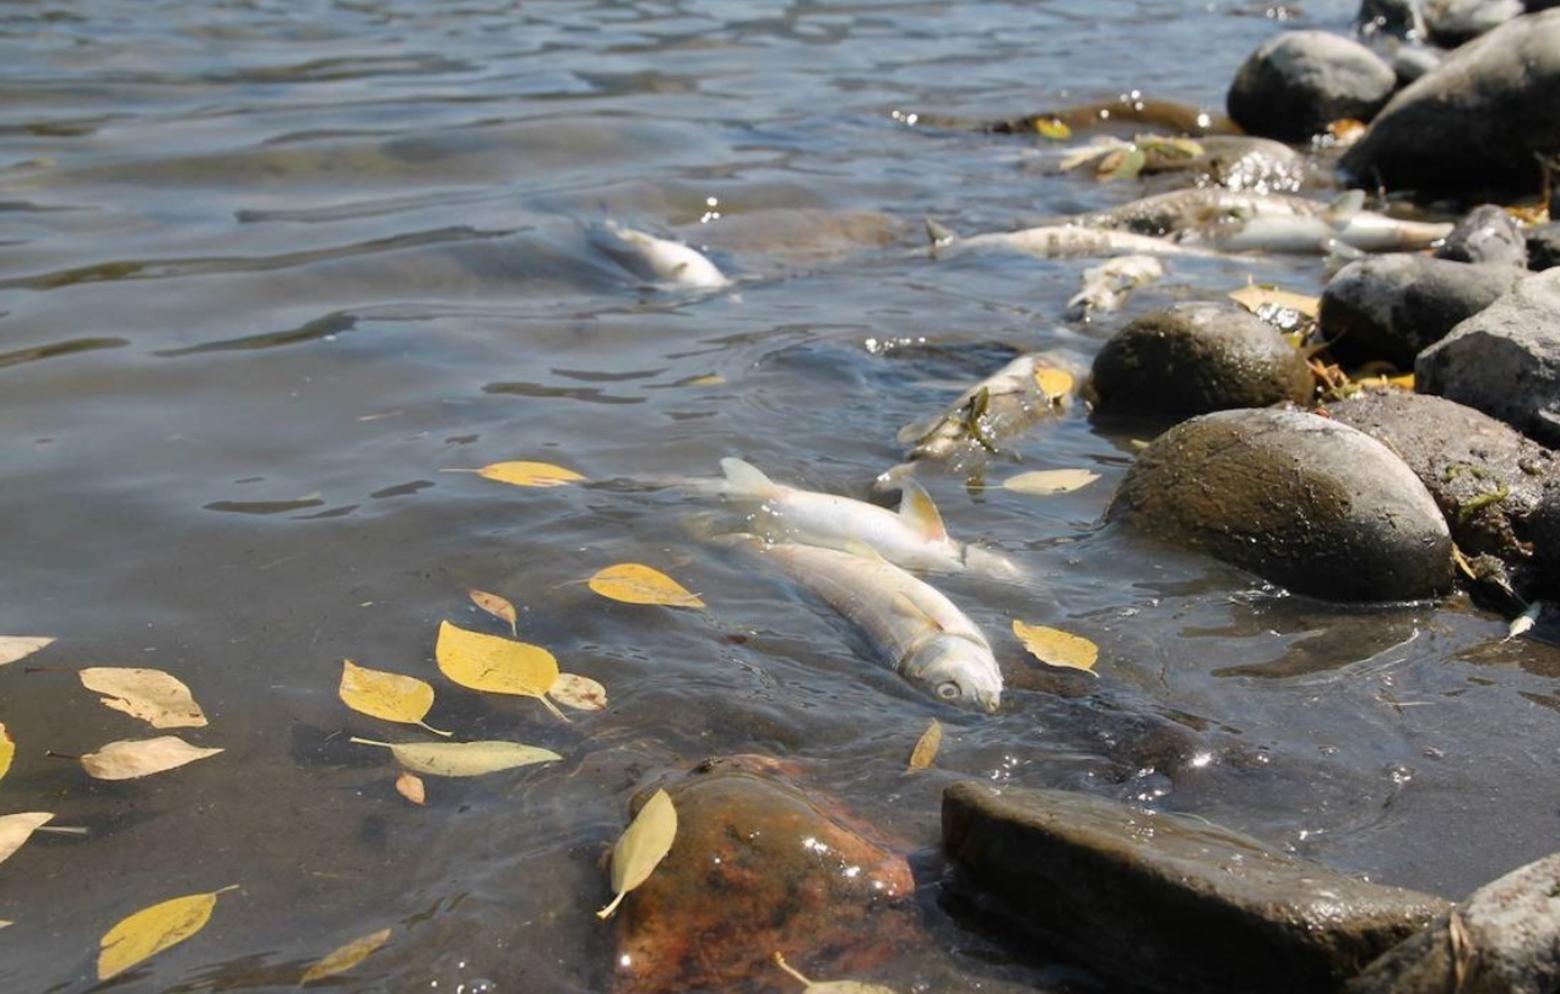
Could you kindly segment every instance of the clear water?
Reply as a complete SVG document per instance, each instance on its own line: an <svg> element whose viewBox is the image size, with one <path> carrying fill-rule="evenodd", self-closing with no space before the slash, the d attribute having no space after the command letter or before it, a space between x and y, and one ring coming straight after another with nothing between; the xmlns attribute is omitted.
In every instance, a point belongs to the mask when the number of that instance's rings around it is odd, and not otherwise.
<svg viewBox="0 0 1560 994"><path fill-rule="evenodd" d="M0 811L48 810L90 835L37 835L1 868L0 989L86 991L100 934L122 915L165 898L237 883L203 933L122 978L120 991L292 990L301 967L347 939L390 925L399 935L339 989L595 992L609 985L612 934L590 914L607 896L598 863L643 779L718 752L760 751L802 760L811 782L921 848L936 845L940 788L963 776L1143 799L1227 823L1348 870L1453 896L1556 847L1557 654L1463 603L1351 612L1293 600L1205 560L1176 558L1095 526L1144 429L1093 426L1081 411L1022 440L1023 468L1092 467L1102 481L1047 500L929 479L953 532L1004 547L1036 574L1026 587L953 580L944 587L993 637L1012 688L996 717L947 711L872 663L826 608L696 540L701 498L632 481L713 474L719 457L740 453L781 479L858 496L899 454L893 434L1022 348L1060 348L1085 361L1116 323L1067 327L1058 317L1085 263L985 258L933 262L912 250L923 214L967 232L1120 201L1137 191L1034 170L1026 141L904 125L905 113L1001 117L1134 90L1217 108L1230 73L1281 12L1238 2L786 3L59 2L0 7L0 633L58 635L46 653L0 671L0 716L21 749L0 790ZM345 740L400 731L346 711L334 693L341 658L433 679L441 696L429 721L462 734L546 744L567 758L551 768L431 785L423 810L396 797L386 756ZM440 680L430 657L440 618L499 632L464 599L474 585L522 604L521 632L609 688L612 710L561 725L530 701L478 697ZM84 665L159 666L186 679L213 719L188 737L227 752L174 773L116 785L43 752L77 754L145 730L84 694L68 671ZM589 245L581 225L609 216L690 234L745 280L737 292L700 297L646 290ZM997 954L927 900L927 941L876 979L900 989L1017 989L1057 975ZM597 599L578 580L622 559L656 564L706 596L707 613L634 607ZM1126 312L1235 288L1253 271L1314 292L1319 263L1183 262ZM1012 617L1069 628L1100 643L1099 678L1039 671L1006 632ZM520 457L560 461L603 483L522 491L443 470ZM936 770L902 778L908 748L933 715L950 727ZM1344 28L1353 5L1330 0L1281 11L1294 24ZM933 349L868 348L924 338Z"/></svg>

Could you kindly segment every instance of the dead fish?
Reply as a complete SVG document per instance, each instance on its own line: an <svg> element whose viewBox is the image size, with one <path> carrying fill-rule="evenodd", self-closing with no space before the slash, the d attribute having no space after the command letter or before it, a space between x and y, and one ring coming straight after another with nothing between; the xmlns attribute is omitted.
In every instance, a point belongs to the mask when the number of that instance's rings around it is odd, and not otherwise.
<svg viewBox="0 0 1560 994"><path fill-rule="evenodd" d="M1108 313L1119 309L1133 289L1159 280L1164 274L1163 264L1154 256L1130 255L1115 258L1084 270L1080 290L1067 301L1065 316L1068 320L1086 320L1096 313Z"/></svg>
<svg viewBox="0 0 1560 994"><path fill-rule="evenodd" d="M1157 194L1104 210L1081 214L1069 220L1074 223L1090 227L1132 232L1152 236L1167 236L1208 226L1221 221L1266 217L1316 217L1326 212L1327 205L1297 196L1228 190L1220 187L1198 187Z"/></svg>
<svg viewBox="0 0 1560 994"><path fill-rule="evenodd" d="M731 281L702 253L683 243L658 237L608 220L593 230L592 242L634 274L670 286L692 289L714 289L729 285Z"/></svg>
<svg viewBox="0 0 1560 994"><path fill-rule="evenodd" d="M971 251L1008 251L1046 259L1086 257L1106 257L1132 254L1196 257L1214 257L1215 253L1192 246L1183 246L1166 239L1145 236L1126 231L1087 227L1074 224L1047 225L1010 232L998 232L962 237L928 218L926 224L934 255L946 255Z"/></svg>

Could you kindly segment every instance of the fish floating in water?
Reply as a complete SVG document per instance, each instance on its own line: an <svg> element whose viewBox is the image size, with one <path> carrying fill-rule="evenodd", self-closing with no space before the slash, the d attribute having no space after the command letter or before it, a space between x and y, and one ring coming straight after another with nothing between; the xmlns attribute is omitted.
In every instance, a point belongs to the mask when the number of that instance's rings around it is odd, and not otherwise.
<svg viewBox="0 0 1560 994"><path fill-rule="evenodd" d="M1079 291L1067 301L1065 317L1070 320L1086 320L1096 314L1108 313L1119 309L1133 289L1159 280L1164 274L1163 264L1155 256L1129 255L1114 258L1085 270Z"/></svg>
<svg viewBox="0 0 1560 994"><path fill-rule="evenodd" d="M715 289L728 286L731 282L711 260L697 250L680 242L658 237L608 220L593 230L592 242L622 265L639 276L668 286L691 289Z"/></svg>
<svg viewBox="0 0 1560 994"><path fill-rule="evenodd" d="M1181 245L1171 240L1124 231L1066 223L1036 227L1009 232L994 232L962 237L929 218L926 223L934 255L946 256L973 251L1005 251L1047 259L1133 255L1158 255L1192 257L1217 257L1217 252Z"/></svg>

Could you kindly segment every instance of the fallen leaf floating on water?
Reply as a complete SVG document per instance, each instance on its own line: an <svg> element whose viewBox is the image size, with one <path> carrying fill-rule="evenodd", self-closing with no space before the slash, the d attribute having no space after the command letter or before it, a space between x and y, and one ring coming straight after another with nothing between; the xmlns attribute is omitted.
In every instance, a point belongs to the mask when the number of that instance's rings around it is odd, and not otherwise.
<svg viewBox="0 0 1560 994"><path fill-rule="evenodd" d="M46 647L56 640L52 637L20 636L0 636L0 665L16 662Z"/></svg>
<svg viewBox="0 0 1560 994"><path fill-rule="evenodd" d="M473 472L484 478L520 487L547 488L562 486L586 479L582 475L566 468L544 462L524 461L506 461L487 465L475 470L449 470L453 472Z"/></svg>
<svg viewBox="0 0 1560 994"><path fill-rule="evenodd" d="M646 565L637 563L622 563L602 568L587 581L591 590L606 598L632 604L701 608L706 606L702 599L665 574Z"/></svg>
<svg viewBox="0 0 1560 994"><path fill-rule="evenodd" d="M549 695L558 702L575 709L593 711L605 709L607 703L606 690L598 681L577 674L567 673L560 673L550 690Z"/></svg>
<svg viewBox="0 0 1560 994"><path fill-rule="evenodd" d="M811 981L788 964L782 954L777 951L773 955L776 965L789 975L804 985L803 994L897 994L891 988L854 981L839 981L817 982Z"/></svg>
<svg viewBox="0 0 1560 994"><path fill-rule="evenodd" d="M1047 496L1071 492L1087 486L1100 478L1099 474L1084 469L1059 469L1025 472L1005 480L1002 485L1007 490L1028 495Z"/></svg>
<svg viewBox="0 0 1560 994"><path fill-rule="evenodd" d="M1029 652L1042 662L1051 666L1081 670L1094 675L1093 670L1098 658L1098 648L1092 641L1067 632L1045 626L1027 624L1015 619L1012 623L1012 630Z"/></svg>
<svg viewBox="0 0 1560 994"><path fill-rule="evenodd" d="M1034 377L1037 386L1044 396L1052 403L1058 403L1070 394L1074 386L1074 377L1066 371L1052 367L1040 367L1035 370Z"/></svg>
<svg viewBox="0 0 1560 994"><path fill-rule="evenodd" d="M218 895L236 889L236 884L214 892L194 894L171 899L136 912L117 923L102 937L97 965L98 981L105 981L122 973L150 957L192 936L206 925L215 907Z"/></svg>
<svg viewBox="0 0 1560 994"><path fill-rule="evenodd" d="M209 722L186 685L172 675L160 670L139 668L91 667L79 671L80 682L87 690L106 695L99 701L105 706L145 721L157 728L205 727Z"/></svg>
<svg viewBox="0 0 1560 994"><path fill-rule="evenodd" d="M543 647L462 629L446 620L441 623L436 644L436 661L440 671L456 684L479 691L535 697L559 718L568 720L546 696L557 680L559 671L555 657Z"/></svg>
<svg viewBox="0 0 1560 994"><path fill-rule="evenodd" d="M933 718L916 743L909 758L907 772L912 772L928 768L934 759L940 747L944 728L937 719Z"/></svg>
<svg viewBox="0 0 1560 994"><path fill-rule="evenodd" d="M36 830L54 817L53 813L37 812L26 812L0 816L0 863L2 863L21 847Z"/></svg>
<svg viewBox="0 0 1560 994"><path fill-rule="evenodd" d="M1230 298L1254 314L1259 313L1264 307L1271 306L1295 311L1305 317L1317 319L1319 311L1319 298L1295 293L1264 284L1249 283L1248 285L1228 294Z"/></svg>
<svg viewBox="0 0 1560 994"><path fill-rule="evenodd" d="M348 659L344 661L338 693L342 701L355 711L389 721L417 725L435 734L446 736L452 734L428 726L423 720L434 702L434 691L431 685L417 678L363 667Z"/></svg>
<svg viewBox="0 0 1560 994"><path fill-rule="evenodd" d="M674 805L664 790L657 790L645 804L617 841L612 852L610 875L614 898L608 905L596 913L599 919L609 918L616 910L625 895L643 883L669 852L677 833L677 817Z"/></svg>
<svg viewBox="0 0 1560 994"><path fill-rule="evenodd" d="M89 775L102 780L119 780L132 779L166 771L223 752L223 748L203 748L192 745L175 736L165 736L144 740L122 740L109 743L97 751L80 757L80 762Z"/></svg>
<svg viewBox="0 0 1560 994"><path fill-rule="evenodd" d="M300 985L319 979L348 971L381 947L389 940L392 929L386 928L347 943L325 956L306 970L299 981Z"/></svg>
<svg viewBox="0 0 1560 994"><path fill-rule="evenodd" d="M517 624L518 618L516 609L513 603L499 595L473 588L468 590L468 594L473 603L482 610L508 623L513 636L518 637Z"/></svg>
<svg viewBox="0 0 1560 994"><path fill-rule="evenodd" d="M395 787L398 793L411 803L421 806L426 804L426 794L424 782L417 775L403 770L396 778Z"/></svg>
<svg viewBox="0 0 1560 994"><path fill-rule="evenodd" d="M15 742L9 735L3 723L0 723L0 779L4 778L12 763L15 753Z"/></svg>
<svg viewBox="0 0 1560 994"><path fill-rule="evenodd" d="M1033 120L1033 129L1043 137L1056 141L1061 141L1070 138L1072 133L1071 129L1065 122L1055 117L1038 117Z"/></svg>
<svg viewBox="0 0 1560 994"><path fill-rule="evenodd" d="M492 740L451 743L392 743L353 737L349 741L359 744L388 748L398 763L409 770L429 775L451 777L471 777L561 759L561 755L546 749L508 741Z"/></svg>

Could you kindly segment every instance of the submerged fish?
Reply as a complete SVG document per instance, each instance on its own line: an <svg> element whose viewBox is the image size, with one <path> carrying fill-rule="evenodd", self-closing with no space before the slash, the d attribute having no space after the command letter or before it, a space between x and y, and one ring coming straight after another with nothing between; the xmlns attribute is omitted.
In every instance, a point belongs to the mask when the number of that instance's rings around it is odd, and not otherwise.
<svg viewBox="0 0 1560 994"><path fill-rule="evenodd" d="M961 237L929 219L926 223L934 254L952 254L970 251L1005 251L1029 255L1045 259L1087 257L1105 257L1131 254L1197 257L1213 257L1216 253L1193 247L1180 245L1170 240L1100 227L1087 227L1076 224L1061 224L1036 227L1009 232L997 232Z"/></svg>
<svg viewBox="0 0 1560 994"><path fill-rule="evenodd" d="M595 230L599 235L592 240L596 245L636 275L672 286L694 289L711 289L727 286L731 282L705 255L683 243L658 237L608 220Z"/></svg>
<svg viewBox="0 0 1560 994"><path fill-rule="evenodd" d="M790 487L773 482L757 468L738 458L725 458L720 463L726 478L726 496L761 502L761 510L774 531L788 539L810 545L846 550L862 544L891 562L905 568L950 571L968 570L998 577L1020 576L1019 568L1000 555L977 546L963 544L949 537L935 503L925 489L913 480L904 480L899 513L864 501Z"/></svg>
<svg viewBox="0 0 1560 994"><path fill-rule="evenodd" d="M1085 270L1079 292L1069 299L1066 306L1065 317L1070 320L1085 320L1097 313L1108 313L1119 309L1133 289L1156 281L1164 275L1164 265L1154 256L1130 255L1115 258Z"/></svg>
<svg viewBox="0 0 1560 994"><path fill-rule="evenodd" d="M971 619L938 590L866 549L850 552L793 543L766 544L753 536L728 536L728 541L746 542L759 555L805 589L822 599L863 633L876 654L902 676L925 687L942 700L994 712L999 706L1004 681L989 642Z"/></svg>
<svg viewBox="0 0 1560 994"><path fill-rule="evenodd" d="M1202 227L1218 221L1258 217L1317 217L1328 209L1328 205L1297 196L1228 190L1220 187L1197 187L1156 194L1113 207L1076 216L1069 221L1088 227L1131 232L1152 236L1167 236Z"/></svg>

